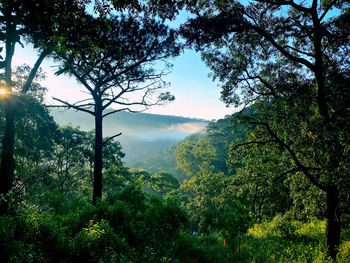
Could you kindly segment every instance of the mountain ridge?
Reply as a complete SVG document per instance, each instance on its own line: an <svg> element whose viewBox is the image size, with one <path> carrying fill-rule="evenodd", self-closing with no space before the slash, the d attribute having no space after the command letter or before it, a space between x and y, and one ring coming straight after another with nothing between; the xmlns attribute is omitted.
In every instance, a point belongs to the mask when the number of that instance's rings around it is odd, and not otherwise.
<svg viewBox="0 0 350 263"><path fill-rule="evenodd" d="M115 139L119 140L126 155L125 158L126 163L137 160L143 156L149 151L164 149L182 140L186 137L192 134L201 132L205 130L208 120L178 116L153 114L151 113L138 113L120 112L107 116L104 120L103 125L104 137L112 136L121 132L123 134ZM65 110L51 109L50 114L60 126L71 125L77 127L85 131L90 131L94 129L94 119L92 115L74 110ZM107 113L113 110L108 110Z"/></svg>

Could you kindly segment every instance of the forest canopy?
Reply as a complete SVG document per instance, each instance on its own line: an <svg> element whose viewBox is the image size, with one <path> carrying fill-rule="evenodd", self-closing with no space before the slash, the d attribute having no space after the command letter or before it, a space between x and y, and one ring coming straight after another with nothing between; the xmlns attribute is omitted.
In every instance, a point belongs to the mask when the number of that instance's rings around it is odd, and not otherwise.
<svg viewBox="0 0 350 263"><path fill-rule="evenodd" d="M263 0L246 1L128 0L71 1L61 0L13 1L1 0L0 5L0 151L0 256L2 262L350 262L350 207L349 148L350 128L349 2L342 0L303 1ZM162 77L170 72L169 59L180 55L186 48L198 51L221 92L221 100L228 105L240 106L240 111L223 119L210 121L202 132L193 134L164 150L146 152L140 144L139 151L144 154L130 168L125 164L122 144L117 140L121 131L105 138L102 124L105 117L125 111L135 113L175 99ZM58 67L56 75L66 74L77 80L90 97L71 103L67 98L56 98L56 107L74 109L93 116L91 132L69 125L60 127L51 115L44 98L48 87L41 86L46 74L41 70L42 61L51 57ZM37 59L30 65L13 66L17 47L26 49L31 44L37 53ZM188 16L184 23L175 29L168 26L180 13Z"/></svg>

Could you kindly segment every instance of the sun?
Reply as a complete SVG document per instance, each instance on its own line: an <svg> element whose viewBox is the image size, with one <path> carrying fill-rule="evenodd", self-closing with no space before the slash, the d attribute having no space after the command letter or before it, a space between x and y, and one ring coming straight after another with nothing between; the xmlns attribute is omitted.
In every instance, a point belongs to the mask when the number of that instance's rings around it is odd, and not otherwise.
<svg viewBox="0 0 350 263"><path fill-rule="evenodd" d="M5 88L0 88L0 95L4 95L8 93L7 92Z"/></svg>

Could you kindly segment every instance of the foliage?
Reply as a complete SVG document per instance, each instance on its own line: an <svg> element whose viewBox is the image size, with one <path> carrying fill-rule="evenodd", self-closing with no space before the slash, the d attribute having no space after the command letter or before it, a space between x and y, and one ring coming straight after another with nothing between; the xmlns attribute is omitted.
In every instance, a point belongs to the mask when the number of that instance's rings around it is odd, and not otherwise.
<svg viewBox="0 0 350 263"><path fill-rule="evenodd" d="M198 237L194 237L187 233L181 233L178 240L176 240L174 246L177 253L177 257L179 260L179 262L190 263L197 263L204 262L202 263L216 262L220 263L229 262L233 262L234 257L232 256L230 248L227 246L223 246L222 239L217 236L213 235L206 236L202 235Z"/></svg>
<svg viewBox="0 0 350 263"><path fill-rule="evenodd" d="M42 88L34 82L35 78L41 77L41 73L40 66L45 58L54 48L58 48L56 39L62 32L68 28L67 23L71 26L73 21L76 21L85 10L85 4L80 1L45 1L20 1L1 1L0 6L0 26L2 47L0 47L0 52L5 51L5 56L0 56L0 67L1 85L4 92L4 96L2 96L1 105L5 117L4 134L2 140L0 172L1 179L0 190L1 194L5 194L11 190L14 182L15 167L14 154L16 140L15 135L17 128L15 120L21 114L22 110L26 111L26 107L22 107L28 103L26 94L31 94L38 99L42 99ZM34 44L34 49L40 49L41 53L36 60L33 67L23 66L13 70L12 65L17 44L23 48L23 38ZM8 213L8 203L0 203L0 214L4 215ZM38 13L46 15L37 15Z"/></svg>
<svg viewBox="0 0 350 263"><path fill-rule="evenodd" d="M176 144L174 144L164 150L151 150L141 155L137 156L138 153L130 152L131 157L137 157L137 160L133 159L133 160L127 162L130 167L141 169L142 168L154 173L161 171L166 171L172 174L179 180L184 177L183 176L177 168L176 170L177 166L176 161L174 153L176 148Z"/></svg>
<svg viewBox="0 0 350 263"><path fill-rule="evenodd" d="M206 173L210 172L213 168L211 164L214 158L215 154L215 150L208 142L204 140L200 140L196 143L188 139L184 143L180 144L176 149L175 154L178 167L182 169L186 173L187 177L191 177L199 173Z"/></svg>
<svg viewBox="0 0 350 263"><path fill-rule="evenodd" d="M99 18L91 16L85 17L81 26L84 30L80 29L78 34L69 31L63 40L63 48L56 50L54 57L62 63L56 75L64 73L73 75L88 92L89 97L74 103L70 103L57 98L53 98L64 105L63 107L71 108L93 115L95 122L95 127L93 192L92 201L95 205L98 198L102 198L103 145L121 134L116 134L103 141L103 130L102 121L108 115L122 111L136 112L145 110L152 106L161 104L165 102L174 100L174 96L167 92L160 92L168 85L161 79L166 72L154 66L157 61L159 66L165 59L179 54L181 47L177 42L174 31L169 29L165 24L152 18L139 15L124 14L120 13L105 17ZM113 106L117 108L106 113L105 110Z"/></svg>
<svg viewBox="0 0 350 263"><path fill-rule="evenodd" d="M243 258L248 258L250 259L242 262L322 262L332 262L332 260L328 259L324 252L323 237L324 237L325 221L313 219L306 223L291 219L285 216L278 215L271 221L258 224L248 230L248 234L243 238L242 245L242 250ZM341 251L345 252L339 252L336 262L348 262L342 258L346 258L346 245L348 242L342 242Z"/></svg>
<svg viewBox="0 0 350 263"><path fill-rule="evenodd" d="M238 121L230 116L227 116L223 119L209 122L206 129L205 138L215 149L216 154L215 158L212 163L214 166L216 172L223 172L226 174L230 171L227 163L229 159L229 151L231 144L241 142L245 137L245 130L243 125L233 125Z"/></svg>
<svg viewBox="0 0 350 263"><path fill-rule="evenodd" d="M103 219L99 222L95 223L92 219L88 226L80 231L76 236L73 241L73 261L94 262L123 262L127 256L123 255L128 252L128 247L125 241L119 238L114 232L106 220Z"/></svg>
<svg viewBox="0 0 350 263"><path fill-rule="evenodd" d="M0 2L0 39L4 45L0 50L0 76L6 92L1 101L0 124L2 140L0 206L0 219L0 259L6 262L293 262L346 262L350 261L349 224L349 103L349 4L345 1L288 2L264 0L260 1L188 1L182 0L116 1L108 0L94 1L94 15L88 14L85 7L93 1L18 1ZM228 104L250 106L234 116L209 123L206 132L193 135L164 153L142 159L137 170L124 167L121 144L112 140L119 135L102 139L102 118L123 110L133 112L174 98L169 92L157 93L154 101L151 95L167 85L161 78L168 71L160 71L158 63L181 52L181 44L177 42L177 33L166 26L163 19L173 19L185 4L188 11L195 14L177 31L186 38L187 44L202 52L202 57L222 86L222 99ZM61 62L57 75L64 73L73 74L93 97L73 104L57 99L66 106L94 115L96 121L95 132L85 132L70 126L58 128L42 103L45 89L36 82L44 77L39 67L44 58L50 54ZM23 65L14 70L10 67L16 47L25 38L42 52L33 67ZM93 205L86 202L93 185ZM113 103L120 107L105 112ZM102 200L102 181L106 195Z"/></svg>
<svg viewBox="0 0 350 263"><path fill-rule="evenodd" d="M87 203L66 209L66 213L60 215L41 211L36 207L28 208L19 215L12 218L2 217L0 222L1 246L1 253L8 256L9 262L26 262L30 259L40 262L70 262L74 261L95 262L127 262L131 260L137 262L160 262L165 257L174 257L172 245L178 238L180 231L186 222L186 217L183 210L170 200L164 201L157 199L146 200L144 195L136 186L131 186L92 206Z"/></svg>
<svg viewBox="0 0 350 263"><path fill-rule="evenodd" d="M188 179L184 179L180 187L184 200L183 204L188 211L193 229L205 233L210 233L222 231L225 237L232 241L238 236L244 233L247 229L250 223L250 216L246 208L231 190L232 180L233 177L227 175L222 172L218 173L214 173L214 166L211 164L215 158L215 148L206 141L201 139L196 142L188 139L177 147L175 153L179 168L185 172Z"/></svg>
<svg viewBox="0 0 350 263"><path fill-rule="evenodd" d="M172 190L179 188L179 183L177 179L171 174L165 171L161 171L156 173L151 177L151 186L155 191L159 192L163 195Z"/></svg>
<svg viewBox="0 0 350 263"><path fill-rule="evenodd" d="M349 91L347 83L349 82L349 5L347 1L337 1L287 2L265 0L267 1L248 1L244 3L237 1L195 1L187 4L195 16L187 21L180 30L189 46L193 46L202 53L202 58L211 69L214 80L220 80L222 91L222 100L228 105L254 105L256 111L249 116L245 113L244 120L254 126L254 131L250 132L246 142L239 145L249 149L253 144L253 154L259 156L254 164L244 164L247 169L261 164L267 154L270 158L266 166L271 168L280 165L275 172L271 169L271 175L264 172L264 176L272 178L277 174L294 174L298 172L303 176L303 185L310 183L319 191L326 194L326 210L324 215L327 219L326 241L329 255L335 260L340 240L341 226L341 218L346 202L342 192L349 190L348 165L349 161L348 154L349 136ZM257 147L262 148L260 152L255 151Z"/></svg>

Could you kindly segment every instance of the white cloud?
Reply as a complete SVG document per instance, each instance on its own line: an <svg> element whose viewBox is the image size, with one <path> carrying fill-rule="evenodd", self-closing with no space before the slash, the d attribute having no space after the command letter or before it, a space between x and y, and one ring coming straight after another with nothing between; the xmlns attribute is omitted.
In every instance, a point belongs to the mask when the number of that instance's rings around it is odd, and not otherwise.
<svg viewBox="0 0 350 263"><path fill-rule="evenodd" d="M205 130L206 124L207 123L201 122L195 122L191 123L185 123L177 124L169 126L166 130L166 132L178 132L188 134L190 134L202 132Z"/></svg>

